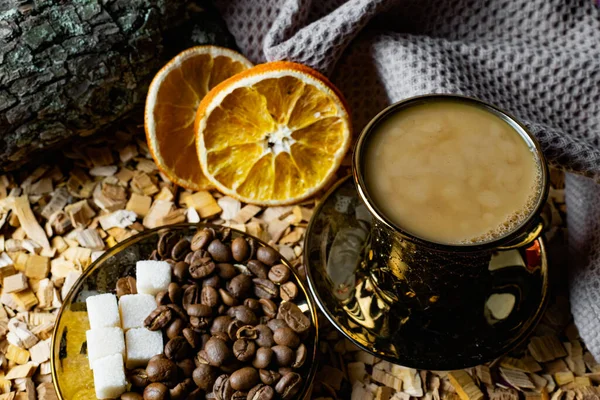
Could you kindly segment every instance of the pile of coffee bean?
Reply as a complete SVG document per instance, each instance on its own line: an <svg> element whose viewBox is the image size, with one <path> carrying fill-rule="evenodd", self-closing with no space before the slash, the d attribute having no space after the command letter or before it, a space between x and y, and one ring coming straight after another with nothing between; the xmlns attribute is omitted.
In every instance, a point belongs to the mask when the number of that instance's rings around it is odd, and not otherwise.
<svg viewBox="0 0 600 400"><path fill-rule="evenodd" d="M301 294L288 267L281 263L279 254L272 248L263 246L253 239L241 237L232 238L232 232L227 228L206 228L197 232L190 241L171 231L162 234L151 259L168 261L171 265L173 280L167 291L156 294L158 306L145 320L145 326L150 330L163 332L165 345L163 354L153 357L146 367L129 371L129 378L134 391L120 396L127 400L190 399L245 400L294 399L303 385L302 373L314 336L310 320L295 303ZM117 284L117 295L127 294L136 285L133 277L121 278Z"/></svg>

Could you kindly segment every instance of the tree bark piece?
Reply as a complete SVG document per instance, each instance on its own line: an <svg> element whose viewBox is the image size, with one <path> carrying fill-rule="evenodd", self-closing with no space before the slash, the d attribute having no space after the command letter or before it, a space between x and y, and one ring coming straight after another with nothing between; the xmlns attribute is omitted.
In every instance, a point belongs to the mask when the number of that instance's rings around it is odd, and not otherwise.
<svg viewBox="0 0 600 400"><path fill-rule="evenodd" d="M14 169L32 157L32 153L60 143L73 136L85 136L105 129L144 102L147 88L156 71L179 51L192 45L210 43L231 47L234 43L215 12L202 1L172 0L0 0L0 170Z"/></svg>

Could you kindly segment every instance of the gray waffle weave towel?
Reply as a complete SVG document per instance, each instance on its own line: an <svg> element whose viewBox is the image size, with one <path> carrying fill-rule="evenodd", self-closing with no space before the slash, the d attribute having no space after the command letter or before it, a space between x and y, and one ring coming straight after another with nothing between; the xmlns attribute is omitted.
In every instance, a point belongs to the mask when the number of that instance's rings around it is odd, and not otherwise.
<svg viewBox="0 0 600 400"><path fill-rule="evenodd" d="M304 63L328 75L344 94L350 105L356 133L380 110L389 104L414 95L430 93L459 93L473 96L497 105L523 120L538 138L549 161L554 165L598 180L600 172L600 13L591 0L219 0L218 5L241 50L255 63L283 59ZM600 191L593 179L571 174L567 177L567 200L570 241L572 281L570 286L572 310L581 335L596 358L600 359Z"/></svg>

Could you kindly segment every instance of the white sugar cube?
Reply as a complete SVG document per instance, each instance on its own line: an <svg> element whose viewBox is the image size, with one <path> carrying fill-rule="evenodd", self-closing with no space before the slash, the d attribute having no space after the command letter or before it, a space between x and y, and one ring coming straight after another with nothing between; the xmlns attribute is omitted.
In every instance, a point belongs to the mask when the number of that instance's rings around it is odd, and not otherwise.
<svg viewBox="0 0 600 400"><path fill-rule="evenodd" d="M171 267L166 261L156 261L148 260L146 261L137 261L136 266L136 275L137 289L138 293L142 293L154 295L161 291L166 291L171 280Z"/></svg>
<svg viewBox="0 0 600 400"><path fill-rule="evenodd" d="M145 328L133 328L126 332L127 357L126 368L133 368L145 366L152 357L163 352L163 340L161 331L151 331Z"/></svg>
<svg viewBox="0 0 600 400"><path fill-rule="evenodd" d="M119 298L119 309L121 317L123 330L127 331L128 329L142 327L144 326L144 320L157 306L154 296L147 294L136 294L132 295L124 295Z"/></svg>
<svg viewBox="0 0 600 400"><path fill-rule="evenodd" d="M99 359L110 355L119 354L125 357L125 347L124 334L122 328L112 327L108 327L106 328L98 328L86 331L88 357L91 369L93 369L93 362Z"/></svg>
<svg viewBox="0 0 600 400"><path fill-rule="evenodd" d="M106 327L120 327L120 320L116 296L113 294L107 293L88 297L86 300L87 311L91 329Z"/></svg>
<svg viewBox="0 0 600 400"><path fill-rule="evenodd" d="M99 399L113 399L118 397L125 392L127 383L124 368L122 354L116 354L104 357L95 361L93 365L93 372L96 397Z"/></svg>

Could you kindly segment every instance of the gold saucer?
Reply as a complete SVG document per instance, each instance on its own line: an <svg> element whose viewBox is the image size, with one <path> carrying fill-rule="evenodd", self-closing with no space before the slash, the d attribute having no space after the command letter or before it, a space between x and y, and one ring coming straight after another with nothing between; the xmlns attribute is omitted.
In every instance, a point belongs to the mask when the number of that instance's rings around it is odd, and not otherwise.
<svg viewBox="0 0 600 400"><path fill-rule="evenodd" d="M358 346L382 359L413 368L433 370L449 370L466 368L487 362L505 354L526 339L542 316L548 297L548 271L544 239L540 237L527 245L495 252L491 257L488 268L474 279L472 273L459 266L423 275L426 279L419 282L420 286L427 286L427 279L443 280L446 287L457 287L451 297L437 298L433 294L424 305L420 297L410 293L400 293L392 300L380 290L381 282L375 282L369 268L373 256L370 237L372 217L360 199L352 179L348 177L338 182L323 199L315 211L306 234L304 254L309 288L321 310L336 328Z"/></svg>
<svg viewBox="0 0 600 400"><path fill-rule="evenodd" d="M89 296L104 293L115 293L116 281L123 276L135 276L136 261L147 259L156 248L160 235L167 230L189 239L201 228L210 227L218 231L224 227L204 223L192 224L183 223L144 231L122 242L108 250L87 269L75 284L65 299L58 314L52 339L51 354L51 369L56 392L60 400L87 400L96 398L94 388L93 375L90 369L87 353L86 330L90 329L88 319L85 299ZM310 391L314 377L318 367L317 356L319 336L316 306L309 294L304 282L286 260L282 256L281 261L290 268L292 275L289 279L295 282L299 290L299 294L295 302L312 323L311 332L305 342L308 349L307 360L299 371L305 381L294 399L304 399ZM233 238L240 237L253 238L252 236L234 229L230 229ZM268 246L263 241L254 238L260 246Z"/></svg>

